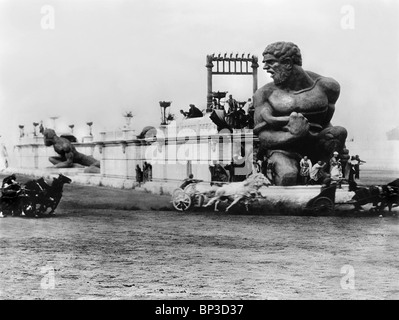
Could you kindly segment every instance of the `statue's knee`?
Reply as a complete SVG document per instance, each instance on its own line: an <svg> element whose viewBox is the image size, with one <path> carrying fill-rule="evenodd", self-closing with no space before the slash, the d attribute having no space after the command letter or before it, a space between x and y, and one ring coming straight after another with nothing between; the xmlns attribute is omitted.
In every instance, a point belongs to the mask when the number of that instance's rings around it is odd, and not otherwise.
<svg viewBox="0 0 399 320"><path fill-rule="evenodd" d="M346 142L345 141L348 135L347 130L343 127L337 126L335 131L335 135L336 139L337 139L342 142Z"/></svg>
<svg viewBox="0 0 399 320"><path fill-rule="evenodd" d="M297 184L297 179L299 170L298 165L295 159L292 159L286 156L280 155L273 158L271 162L273 166L273 170L275 175L275 181L276 185L293 185Z"/></svg>
<svg viewBox="0 0 399 320"><path fill-rule="evenodd" d="M344 127L338 126L333 126L335 127L330 127L322 131L320 137L324 140L337 140L343 142L346 140L348 134L346 129Z"/></svg>
<svg viewBox="0 0 399 320"><path fill-rule="evenodd" d="M291 185L296 185L297 183L298 174L298 170L295 168L290 167L292 168L280 168L280 169L276 174L276 184L278 185L282 185L286 186Z"/></svg>

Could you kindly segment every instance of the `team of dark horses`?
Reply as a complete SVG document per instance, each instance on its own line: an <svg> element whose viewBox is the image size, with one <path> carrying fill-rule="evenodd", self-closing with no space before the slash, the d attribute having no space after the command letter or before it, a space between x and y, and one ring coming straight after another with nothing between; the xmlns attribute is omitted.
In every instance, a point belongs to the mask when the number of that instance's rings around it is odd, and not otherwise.
<svg viewBox="0 0 399 320"><path fill-rule="evenodd" d="M369 210L377 212L384 210L387 207L390 213L393 207L399 207L399 179L396 180L384 185L358 186L356 182L353 181L349 182L349 191L355 192L355 194L352 198L352 202L355 206L355 210L362 211L362 206L368 204L372 204L372 208Z"/></svg>
<svg viewBox="0 0 399 320"><path fill-rule="evenodd" d="M13 196L6 196L2 195L0 199L0 209L3 216L11 215L16 216L40 217L46 215L53 215L62 197L64 184L71 183L72 179L60 173L59 176L53 179L52 183L48 184L43 177L36 179L29 180L25 184L21 184L20 187Z"/></svg>

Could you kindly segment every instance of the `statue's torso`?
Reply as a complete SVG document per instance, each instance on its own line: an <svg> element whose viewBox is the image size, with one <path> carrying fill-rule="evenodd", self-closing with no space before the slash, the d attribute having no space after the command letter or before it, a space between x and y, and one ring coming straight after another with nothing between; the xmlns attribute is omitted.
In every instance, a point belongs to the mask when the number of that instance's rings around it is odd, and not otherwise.
<svg viewBox="0 0 399 320"><path fill-rule="evenodd" d="M62 155L66 154L65 153L64 148L63 149L62 145L56 144L54 144L54 151L59 154Z"/></svg>
<svg viewBox="0 0 399 320"><path fill-rule="evenodd" d="M310 88L294 92L295 91L287 91L277 88L271 93L268 99L269 104L273 107L273 116L281 116L288 115L292 112L302 113L305 117L309 117L309 121L318 123L322 123L327 112L328 104L328 97L324 89L320 84L318 78Z"/></svg>
<svg viewBox="0 0 399 320"><path fill-rule="evenodd" d="M74 148L71 143L67 140L62 139L53 145L54 149L55 152L62 156L65 156L65 153L73 152L74 150Z"/></svg>

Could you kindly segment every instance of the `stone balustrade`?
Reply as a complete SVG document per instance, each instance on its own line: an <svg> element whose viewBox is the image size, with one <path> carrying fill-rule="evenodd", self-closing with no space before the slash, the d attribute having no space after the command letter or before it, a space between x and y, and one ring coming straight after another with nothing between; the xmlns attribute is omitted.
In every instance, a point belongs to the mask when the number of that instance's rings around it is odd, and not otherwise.
<svg viewBox="0 0 399 320"><path fill-rule="evenodd" d="M248 143L252 143L252 133L238 132L232 135L218 135L209 124L204 130L199 131L201 124L193 124L198 131L188 131L182 134L173 134L171 127L165 131L159 130L156 138L138 139L125 139L127 133L129 138L133 133L120 132L101 134L101 140L73 143L77 151L95 158L101 161L101 177L123 179L136 181L136 166L138 165L142 168L145 161L152 164L152 175L153 181L180 181L186 178L190 172L197 178L206 181L211 181L209 165L216 161L226 164L230 163L232 155L239 153L241 139L246 139ZM47 158L57 155L52 147L46 147L41 137L19 139L20 143L15 146L14 151L17 162L16 167L21 169L46 170L54 168Z"/></svg>
<svg viewBox="0 0 399 320"><path fill-rule="evenodd" d="M118 179L125 182L136 182L136 170L137 164L142 170L144 162L150 163L152 167L152 181L176 183L186 178L190 173L194 174L195 178L210 182L211 176L209 165L218 162L225 165L230 164L234 155L240 155L242 142L247 146L252 146L253 139L252 130L234 130L233 134L218 134L216 125L210 120L208 115L203 117L170 122L169 125L163 125L158 128L156 137L141 139L137 139L137 133L130 128L117 131L101 132L99 138L91 136L73 144L78 152L92 156L101 162L100 174L92 174L91 179ZM23 171L36 170L50 172L56 170L49 161L49 157L57 155L52 147L45 147L42 137L28 137L24 136L14 148L15 157L17 161L16 167ZM77 168L69 172L83 173L83 168Z"/></svg>

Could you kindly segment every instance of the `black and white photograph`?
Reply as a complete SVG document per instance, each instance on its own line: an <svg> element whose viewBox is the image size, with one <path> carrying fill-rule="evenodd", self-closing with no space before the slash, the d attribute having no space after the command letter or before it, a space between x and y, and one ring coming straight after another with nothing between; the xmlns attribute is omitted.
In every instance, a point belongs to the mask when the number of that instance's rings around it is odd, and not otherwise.
<svg viewBox="0 0 399 320"><path fill-rule="evenodd" d="M289 300L399 300L399 0L0 0L0 300L144 300L152 303L145 311L147 317L244 316L250 311L244 301Z"/></svg>

